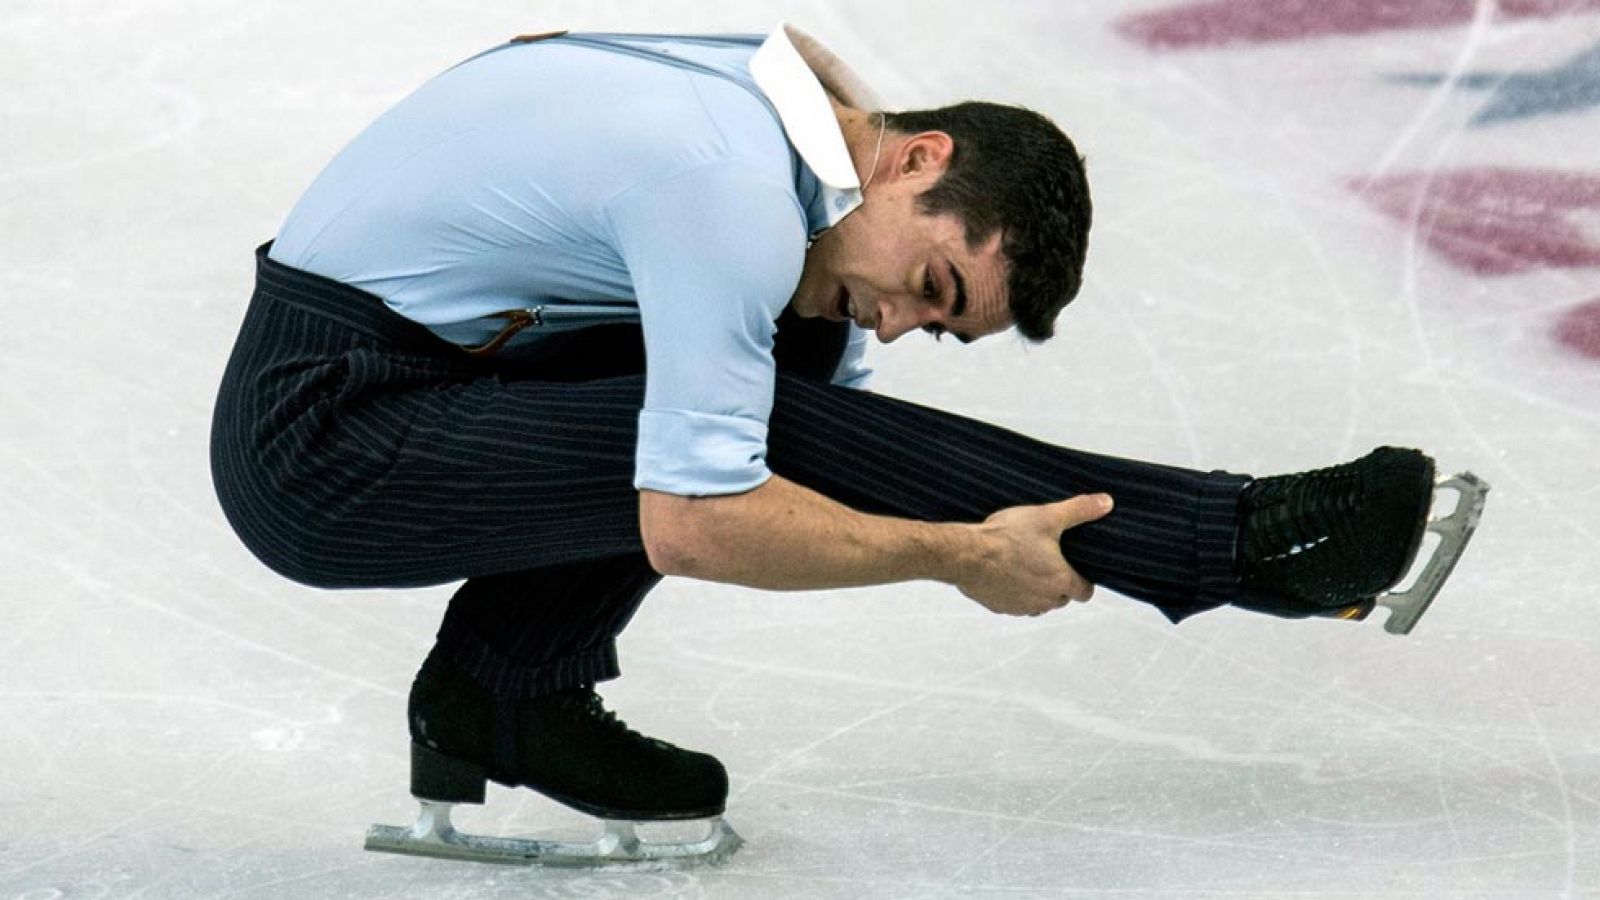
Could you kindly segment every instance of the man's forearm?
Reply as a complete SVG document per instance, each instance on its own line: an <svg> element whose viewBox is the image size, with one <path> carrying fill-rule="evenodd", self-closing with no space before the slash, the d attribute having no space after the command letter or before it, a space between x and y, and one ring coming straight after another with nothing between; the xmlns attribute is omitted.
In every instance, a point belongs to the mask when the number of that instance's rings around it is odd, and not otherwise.
<svg viewBox="0 0 1600 900"><path fill-rule="evenodd" d="M954 523L932 523L859 513L815 491L774 475L763 485L745 494L697 498L641 491L641 525L652 564L665 573L772 590L830 589L926 579L954 582L981 551L974 526Z"/></svg>

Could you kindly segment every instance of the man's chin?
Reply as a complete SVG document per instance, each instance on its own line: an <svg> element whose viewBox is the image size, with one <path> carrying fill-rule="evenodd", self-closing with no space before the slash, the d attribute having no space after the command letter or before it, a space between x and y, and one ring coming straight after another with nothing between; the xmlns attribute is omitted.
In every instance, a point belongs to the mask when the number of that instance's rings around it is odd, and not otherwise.
<svg viewBox="0 0 1600 900"><path fill-rule="evenodd" d="M825 316L825 312L819 308L818 304L807 302L801 298L797 297L790 300L789 307L797 316L803 319L811 319Z"/></svg>

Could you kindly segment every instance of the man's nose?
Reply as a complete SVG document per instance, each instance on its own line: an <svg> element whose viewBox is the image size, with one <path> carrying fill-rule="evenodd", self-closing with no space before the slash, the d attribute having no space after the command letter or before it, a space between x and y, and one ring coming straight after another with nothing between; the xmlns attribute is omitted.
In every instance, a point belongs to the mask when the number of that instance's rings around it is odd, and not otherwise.
<svg viewBox="0 0 1600 900"><path fill-rule="evenodd" d="M902 303L886 300L880 307L880 313L875 334L879 341L886 344L890 343L912 330L920 327L928 320L937 315L937 309L918 309L914 302Z"/></svg>

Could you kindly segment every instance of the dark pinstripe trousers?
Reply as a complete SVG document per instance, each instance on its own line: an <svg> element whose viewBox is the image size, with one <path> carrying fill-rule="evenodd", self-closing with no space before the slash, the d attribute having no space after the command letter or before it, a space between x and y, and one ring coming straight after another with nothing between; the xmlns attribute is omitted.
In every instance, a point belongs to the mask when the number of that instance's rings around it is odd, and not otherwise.
<svg viewBox="0 0 1600 900"><path fill-rule="evenodd" d="M469 357L360 290L277 264L259 249L256 288L222 382L213 421L211 470L221 506L240 539L263 563L294 581L330 588L421 586L465 579L446 612L436 647L503 696L533 695L616 676L615 638L659 577L643 554L632 481L637 417L643 398L643 354L636 326L604 326L544 341L537 356L483 360ZM1078 571L1101 586L1157 606L1171 621L1238 599L1233 563L1238 495L1248 478L1220 472L1207 473L1069 450L949 413L826 383L843 345L844 326L784 317L775 353L780 369L769 427L768 462L772 471L862 511L933 521L978 521L1000 508L1105 490L1118 501L1113 514L1065 534L1063 554Z"/></svg>

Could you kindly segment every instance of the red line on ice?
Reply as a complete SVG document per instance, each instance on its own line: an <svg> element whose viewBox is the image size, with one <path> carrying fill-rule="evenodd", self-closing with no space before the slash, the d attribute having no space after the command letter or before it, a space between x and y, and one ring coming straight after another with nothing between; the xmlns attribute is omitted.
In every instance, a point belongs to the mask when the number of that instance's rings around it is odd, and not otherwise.
<svg viewBox="0 0 1600 900"><path fill-rule="evenodd" d="M1348 186L1388 217L1407 227L1415 227L1421 240L1443 258L1464 269L1485 276L1516 273L1539 267L1563 268L1600 267L1600 240L1568 219L1575 211L1600 209L1600 175L1541 169L1480 168L1397 174L1370 181L1353 179Z"/></svg>
<svg viewBox="0 0 1600 900"><path fill-rule="evenodd" d="M1556 325L1555 336L1559 343L1580 355L1600 361L1600 297L1568 310Z"/></svg>
<svg viewBox="0 0 1600 900"><path fill-rule="evenodd" d="M1475 5L1473 0L1208 0L1127 15L1113 25L1122 36L1153 49L1175 49L1283 42L1330 35L1355 35L1386 31L1446 27L1471 22ZM1500 0L1497 16L1506 19L1545 18L1600 11L1600 0Z"/></svg>

